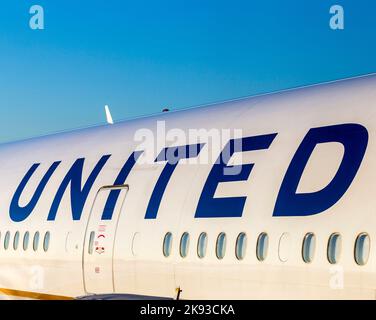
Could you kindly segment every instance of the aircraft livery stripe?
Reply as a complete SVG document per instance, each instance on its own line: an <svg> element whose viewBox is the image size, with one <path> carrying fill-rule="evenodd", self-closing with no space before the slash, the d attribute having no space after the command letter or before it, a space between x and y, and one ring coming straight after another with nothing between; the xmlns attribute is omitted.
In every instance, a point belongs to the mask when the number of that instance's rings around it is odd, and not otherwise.
<svg viewBox="0 0 376 320"><path fill-rule="evenodd" d="M4 288L0 288L0 295L14 296L15 297L28 298L40 300L74 300L74 298L72 297L56 295L40 293L36 292L26 291L17 290Z"/></svg>

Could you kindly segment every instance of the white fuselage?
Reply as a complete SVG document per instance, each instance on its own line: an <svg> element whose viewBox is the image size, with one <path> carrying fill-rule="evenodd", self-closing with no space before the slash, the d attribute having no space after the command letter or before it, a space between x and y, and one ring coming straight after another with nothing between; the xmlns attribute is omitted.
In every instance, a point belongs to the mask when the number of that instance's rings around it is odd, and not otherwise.
<svg viewBox="0 0 376 320"><path fill-rule="evenodd" d="M18 142L0 146L0 292L11 297L56 297L75 297L93 294L131 294L174 298L180 288L182 299L284 299L361 298L374 299L376 295L376 255L373 245L376 241L376 76L360 78L238 100L176 112L167 112L159 115ZM272 216L284 177L295 154L310 129L343 124L359 124L368 131L368 144L359 168L349 186L339 200L319 213L302 216ZM203 136L191 142L188 132L193 129L204 131L237 132L242 138L276 134L270 146L256 150L234 154L229 161L235 164L254 164L248 179L219 182L215 190L215 198L247 197L240 217L195 217L199 201L213 164L230 137L220 140ZM210 161L179 161L169 179L161 198L154 219L145 219L149 203L166 163L137 160L122 183L112 188L122 168L133 152L148 149L138 138L144 129L158 139L151 147L157 156L164 147L203 143L202 150L197 159L209 155ZM314 193L326 187L336 174L345 151L341 144L332 142L317 145L305 168L296 193ZM81 184L68 183L54 214L49 215L58 190L71 168L77 163L77 159L84 159ZM364 265L356 264L354 247L358 234L368 233L370 241L369 257ZM333 232L341 235L335 265L328 262L328 239ZM311 262L304 262L302 255L303 239L308 232L314 234L315 240ZM104 204L115 188L119 194L110 220L101 220ZM47 171L59 160L29 215L23 217ZM256 247L260 233L268 234L268 246L263 262L258 259ZM34 164L39 164L21 191L17 202L19 212L11 204L26 174ZM107 159L93 181L85 197L85 185L98 162L106 154ZM222 232L226 234L225 256L219 260L216 253L217 236ZM246 245L241 261L235 256L238 234L246 233ZM206 255L200 259L197 254L199 234L207 233ZM162 123L167 134L178 131L187 141L171 137L161 140L157 122ZM181 237L185 232L190 235L186 257L181 257L179 250ZM164 237L169 231L172 235L171 254L165 258L163 251ZM42 248L46 231L51 235L47 251ZM40 234L38 249L32 248L35 232ZM29 243L24 251L23 244L25 232L29 232ZM216 142L221 148L212 148ZM72 191L78 197L72 200Z"/></svg>

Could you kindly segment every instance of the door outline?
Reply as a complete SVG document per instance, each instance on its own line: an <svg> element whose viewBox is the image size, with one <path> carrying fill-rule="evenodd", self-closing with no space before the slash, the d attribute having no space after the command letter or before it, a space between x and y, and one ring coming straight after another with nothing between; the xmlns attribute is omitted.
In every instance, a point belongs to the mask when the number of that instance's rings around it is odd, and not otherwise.
<svg viewBox="0 0 376 320"><path fill-rule="evenodd" d="M117 230L120 218L120 215L123 209L124 204L130 188L128 184L121 185L108 185L100 187L96 193L95 197L91 205L89 215L87 220L85 229L83 245L82 256L83 285L85 293L90 294L94 294L87 291L87 287L85 279L85 251L87 248L87 234L90 222L92 217L93 211L94 206L97 200L99 193L104 190L121 190L126 189L126 193L122 204L119 209L119 213L117 217L117 220L115 224L114 239L112 247L111 258L111 267L112 283L113 291L115 290L114 264L114 255L116 238L117 234Z"/></svg>

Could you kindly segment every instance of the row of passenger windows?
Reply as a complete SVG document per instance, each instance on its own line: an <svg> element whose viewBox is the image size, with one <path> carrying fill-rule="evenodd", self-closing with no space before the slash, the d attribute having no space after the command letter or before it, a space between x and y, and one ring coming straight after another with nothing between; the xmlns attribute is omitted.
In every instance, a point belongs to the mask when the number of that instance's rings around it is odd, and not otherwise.
<svg viewBox="0 0 376 320"><path fill-rule="evenodd" d="M365 265L368 261L370 250L370 236L366 233L361 233L356 237L354 248L354 256L355 262L359 265ZM327 258L330 264L335 264L340 260L342 239L340 233L333 233L329 238L327 248ZM314 233L308 233L303 237L302 250L302 258L305 263L309 263L313 261L315 255L316 243L316 237ZM269 237L267 233L263 232L258 237L256 247L256 255L258 260L262 261L266 259L268 254L269 241ZM246 233L242 232L237 237L235 248L235 255L238 260L244 259L246 253L247 239ZM215 252L218 259L223 259L226 253L226 234L222 232L218 236L216 242ZM197 256L204 259L207 249L208 237L207 233L202 232L197 239ZM179 254L184 259L188 254L190 239L189 233L184 232L180 239ZM163 253L165 257L170 257L172 246L172 232L167 232L164 238L163 245Z"/></svg>
<svg viewBox="0 0 376 320"><path fill-rule="evenodd" d="M14 250L18 250L18 249L20 245L20 232L16 231L13 236L13 241L11 238L11 232L7 231L4 236L3 245L4 249L7 250L12 246ZM24 251L28 250L31 236L28 230L23 234L22 247ZM32 240L32 250L37 251L39 247L40 234L38 231L34 233ZM43 249L46 253L48 251L50 242L50 232L48 231L44 234L43 243ZM0 234L0 239L1 237L1 232ZM12 240L12 245L11 243Z"/></svg>

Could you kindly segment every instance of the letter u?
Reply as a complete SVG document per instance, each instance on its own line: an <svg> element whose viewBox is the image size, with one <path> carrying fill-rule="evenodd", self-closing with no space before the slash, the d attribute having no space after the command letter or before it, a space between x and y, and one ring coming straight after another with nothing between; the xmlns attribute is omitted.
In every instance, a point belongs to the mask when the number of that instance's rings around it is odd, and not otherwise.
<svg viewBox="0 0 376 320"><path fill-rule="evenodd" d="M62 161L57 161L52 164L40 182L36 190L28 204L23 207L19 205L19 201L22 194L27 184L34 173L40 165L39 163L33 165L26 174L21 182L18 187L12 199L10 206L10 217L12 221L19 222L24 221L31 213L34 209L39 199L52 175L61 162Z"/></svg>

